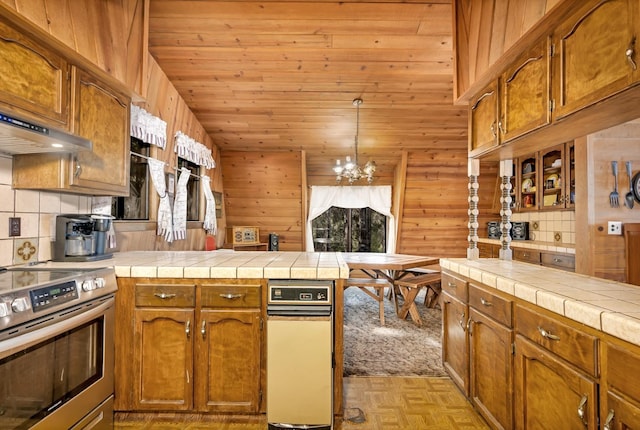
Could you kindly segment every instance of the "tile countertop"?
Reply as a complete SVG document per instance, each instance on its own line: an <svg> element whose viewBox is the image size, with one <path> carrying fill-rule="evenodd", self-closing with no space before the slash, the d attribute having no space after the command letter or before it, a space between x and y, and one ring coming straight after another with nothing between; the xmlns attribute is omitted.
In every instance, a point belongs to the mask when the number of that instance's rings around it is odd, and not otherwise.
<svg viewBox="0 0 640 430"><path fill-rule="evenodd" d="M114 267L117 277L209 278L241 278L294 279L331 279L348 278L349 268L339 253L303 252L275 252L218 250L220 251L138 251L114 253L112 258L88 262L48 262L38 266L43 267L71 268Z"/></svg>
<svg viewBox="0 0 640 430"><path fill-rule="evenodd" d="M486 259L470 260L462 258L441 259L440 264L442 268L469 278L576 321L634 344L640 346L640 287L632 285L515 261L508 261L496 259Z"/></svg>
<svg viewBox="0 0 640 430"><path fill-rule="evenodd" d="M524 248L545 251L558 252L562 253L575 254L575 246L572 244L561 244L546 242L527 240L511 240L511 248ZM497 245L501 245L501 241L499 239L479 238L478 243L485 243Z"/></svg>

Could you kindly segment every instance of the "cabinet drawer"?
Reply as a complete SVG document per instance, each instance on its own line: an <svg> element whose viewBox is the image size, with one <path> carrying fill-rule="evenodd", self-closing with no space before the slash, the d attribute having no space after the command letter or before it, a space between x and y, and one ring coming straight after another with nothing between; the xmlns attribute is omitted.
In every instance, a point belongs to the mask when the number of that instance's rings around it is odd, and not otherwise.
<svg viewBox="0 0 640 430"><path fill-rule="evenodd" d="M541 258L542 265L556 268L561 269L573 271L575 270L575 256L568 254L542 253Z"/></svg>
<svg viewBox="0 0 640 430"><path fill-rule="evenodd" d="M256 307L260 307L260 293L261 289L259 284L253 285L212 284L202 284L201 299L202 307L242 308Z"/></svg>
<svg viewBox="0 0 640 430"><path fill-rule="evenodd" d="M448 294L466 303L468 299L468 283L464 280L448 273L442 273L442 277L441 284L443 290Z"/></svg>
<svg viewBox="0 0 640 430"><path fill-rule="evenodd" d="M640 351L633 352L626 348L604 343L603 372L606 376L607 380L608 390L615 390L628 396L640 403L640 381L637 377L631 376L637 374L638 369L640 369Z"/></svg>
<svg viewBox="0 0 640 430"><path fill-rule="evenodd" d="M508 327L512 327L512 301L503 298L497 295L483 289L473 284L469 284L469 305L484 314L492 318L498 322Z"/></svg>
<svg viewBox="0 0 640 430"><path fill-rule="evenodd" d="M158 284L136 284L135 291L135 305L138 307L191 307L195 306L195 285Z"/></svg>
<svg viewBox="0 0 640 430"><path fill-rule="evenodd" d="M532 263L536 264L540 264L540 252L535 250L513 248L513 256L514 260Z"/></svg>
<svg viewBox="0 0 640 430"><path fill-rule="evenodd" d="M548 317L523 307L516 306L515 325L518 332L537 344L554 353L594 377L598 377L598 360L597 355L598 339L564 324L553 318Z"/></svg>

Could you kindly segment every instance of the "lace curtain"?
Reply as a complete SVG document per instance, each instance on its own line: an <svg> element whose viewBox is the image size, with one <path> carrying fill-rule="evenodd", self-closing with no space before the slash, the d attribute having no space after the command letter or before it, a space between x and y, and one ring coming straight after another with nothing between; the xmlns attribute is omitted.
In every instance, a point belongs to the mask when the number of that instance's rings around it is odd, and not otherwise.
<svg viewBox="0 0 640 430"><path fill-rule="evenodd" d="M196 141L178 130L175 137L175 151L180 157L204 167L210 169L215 167L215 162L212 157L212 151L202 144Z"/></svg>
<svg viewBox="0 0 640 430"><path fill-rule="evenodd" d="M207 176L202 176L202 184L206 202L205 216L204 220L203 227L209 234L214 235L217 233L217 224L215 203L215 199L211 190L210 183L210 178Z"/></svg>
<svg viewBox="0 0 640 430"><path fill-rule="evenodd" d="M306 252L314 252L312 226L312 220L333 206L344 208L363 208L368 207L386 216L387 218L387 253L394 253L396 240L395 219L391 211L391 186L311 186L311 192L309 214L306 229Z"/></svg>
<svg viewBox="0 0 640 430"><path fill-rule="evenodd" d="M130 116L130 135L145 142L159 147L165 149L167 140L166 136L167 123L161 119L152 115L143 109L135 105L131 105Z"/></svg>
<svg viewBox="0 0 640 430"><path fill-rule="evenodd" d="M148 162L150 174L154 187L160 198L160 200L157 219L158 219L157 234L163 236L167 242L172 242L174 238L173 227L173 222L170 202L166 187L165 174L164 169L165 163L149 157Z"/></svg>

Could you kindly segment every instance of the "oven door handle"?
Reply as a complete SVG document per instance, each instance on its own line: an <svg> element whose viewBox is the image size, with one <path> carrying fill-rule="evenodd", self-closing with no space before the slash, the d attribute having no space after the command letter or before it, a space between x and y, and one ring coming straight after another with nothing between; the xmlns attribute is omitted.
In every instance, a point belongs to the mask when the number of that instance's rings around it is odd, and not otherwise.
<svg viewBox="0 0 640 430"><path fill-rule="evenodd" d="M91 321L105 314L109 308L114 308L115 298L112 296L104 300L97 300L89 305L85 304L74 311L79 313L69 317L61 315L69 312L69 310L53 315L42 323L43 327L0 341L0 359L6 357L58 335L83 324Z"/></svg>

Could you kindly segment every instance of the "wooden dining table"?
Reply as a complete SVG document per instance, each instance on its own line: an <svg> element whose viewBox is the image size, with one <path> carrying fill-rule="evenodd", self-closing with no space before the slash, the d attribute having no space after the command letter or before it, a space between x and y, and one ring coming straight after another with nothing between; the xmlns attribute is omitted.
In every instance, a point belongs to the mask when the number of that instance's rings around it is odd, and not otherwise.
<svg viewBox="0 0 640 430"><path fill-rule="evenodd" d="M406 276L414 273L412 269L439 264L439 257L404 254L372 253L364 252L346 252L341 254L350 271L359 270L371 278L386 278L393 286L393 293L396 294L396 282ZM396 311L398 315L410 315L416 324L421 325L419 314L414 300L418 290L410 291L405 288L399 288L398 290L402 294L404 301L402 308L398 310L398 305L396 300Z"/></svg>

